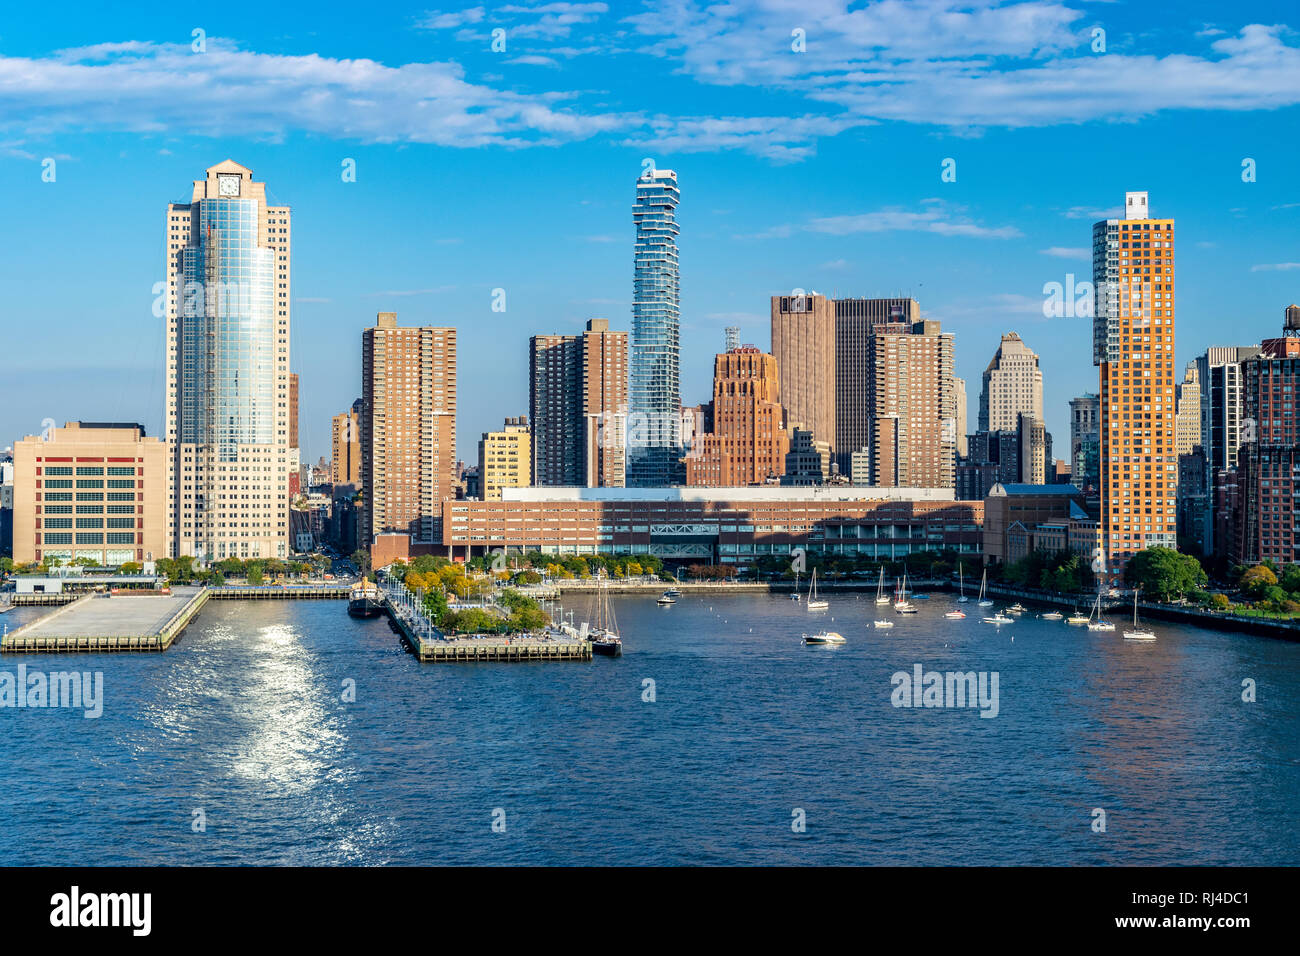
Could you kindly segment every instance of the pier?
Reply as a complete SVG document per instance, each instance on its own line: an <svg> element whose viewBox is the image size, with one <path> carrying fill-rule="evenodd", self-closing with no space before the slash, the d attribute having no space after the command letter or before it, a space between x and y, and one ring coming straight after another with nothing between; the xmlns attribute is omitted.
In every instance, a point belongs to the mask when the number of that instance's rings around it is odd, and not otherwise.
<svg viewBox="0 0 1300 956"><path fill-rule="evenodd" d="M383 590L384 607L398 632L413 655L422 662L469 662L588 661L593 659L592 642L556 633L513 635L477 635L458 637L448 637L434 625L418 602L400 582L388 582Z"/></svg>
<svg viewBox="0 0 1300 956"><path fill-rule="evenodd" d="M170 594L118 595L86 594L0 638L0 653L67 652L161 651L168 648L194 618L209 598L206 588L178 587Z"/></svg>
<svg viewBox="0 0 1300 956"><path fill-rule="evenodd" d="M278 584L274 585L226 585L209 589L211 599L218 600L315 600L328 599L332 600L347 599L351 589L351 585L333 585L317 584L305 585Z"/></svg>

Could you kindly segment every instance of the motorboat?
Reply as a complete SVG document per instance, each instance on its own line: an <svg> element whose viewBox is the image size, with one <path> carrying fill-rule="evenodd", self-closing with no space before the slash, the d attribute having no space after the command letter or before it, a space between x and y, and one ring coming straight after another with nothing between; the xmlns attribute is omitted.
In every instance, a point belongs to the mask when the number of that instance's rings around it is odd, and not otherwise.
<svg viewBox="0 0 1300 956"><path fill-rule="evenodd" d="M966 617L965 613L960 610L951 610L953 611L946 612L944 616L948 619L962 619Z"/></svg>
<svg viewBox="0 0 1300 956"><path fill-rule="evenodd" d="M879 628L891 628L895 626L894 622L883 619L878 619L873 622L874 627Z"/></svg>
<svg viewBox="0 0 1300 956"><path fill-rule="evenodd" d="M830 631L824 631L816 634L803 636L803 643L806 645L825 645L829 644L836 645L846 643L846 639L838 632Z"/></svg>
<svg viewBox="0 0 1300 956"><path fill-rule="evenodd" d="M665 591L657 600L656 604L663 606L672 605L677 603L677 598L671 592Z"/></svg>
<svg viewBox="0 0 1300 956"><path fill-rule="evenodd" d="M1041 618L1045 620L1057 621L1062 620L1064 616L1061 612L1053 611L1042 613Z"/></svg>
<svg viewBox="0 0 1300 956"><path fill-rule="evenodd" d="M1017 602L1011 605L1005 609L1005 613L1010 614L1021 614L1025 613L1027 609L1021 604Z"/></svg>
<svg viewBox="0 0 1300 956"><path fill-rule="evenodd" d="M982 618L982 622L998 625L1014 623L1014 619L1003 614L996 613L993 615Z"/></svg>

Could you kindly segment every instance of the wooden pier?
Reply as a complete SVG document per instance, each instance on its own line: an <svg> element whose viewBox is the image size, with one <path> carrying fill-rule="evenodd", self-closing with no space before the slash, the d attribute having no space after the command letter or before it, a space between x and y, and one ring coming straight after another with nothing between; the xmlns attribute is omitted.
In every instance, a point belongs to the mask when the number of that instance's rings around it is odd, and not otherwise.
<svg viewBox="0 0 1300 956"><path fill-rule="evenodd" d="M41 592L14 594L11 601L13 606L55 606L71 604L84 596L84 592L63 591L46 593Z"/></svg>
<svg viewBox="0 0 1300 956"><path fill-rule="evenodd" d="M193 619L208 599L210 593L204 588L178 588L170 595L135 596L128 598L115 598L102 595L86 594L56 611L41 617L0 638L0 653L58 653L79 652L162 651L167 649Z"/></svg>

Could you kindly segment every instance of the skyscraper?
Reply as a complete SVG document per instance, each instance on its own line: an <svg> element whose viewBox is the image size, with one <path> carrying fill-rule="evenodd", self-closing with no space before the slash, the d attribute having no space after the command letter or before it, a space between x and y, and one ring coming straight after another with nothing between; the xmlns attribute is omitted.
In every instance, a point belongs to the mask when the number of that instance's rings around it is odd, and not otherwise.
<svg viewBox="0 0 1300 956"><path fill-rule="evenodd" d="M634 487L663 487L680 478L681 434L679 306L679 273L676 210L680 197L676 174L670 170L650 169L637 180L633 218L635 226L633 316L630 369L630 419L628 430L627 485Z"/></svg>
<svg viewBox="0 0 1300 956"><path fill-rule="evenodd" d="M1198 369L1195 361L1187 363L1183 381L1175 387L1176 405L1175 442L1177 455L1190 455L1194 447L1201 443L1201 394Z"/></svg>
<svg viewBox="0 0 1300 956"><path fill-rule="evenodd" d="M1118 577L1131 554L1153 545L1175 547L1177 466L1173 370L1174 324L1174 220L1150 218L1146 192L1127 192L1124 218L1099 221L1093 226L1093 272L1096 307L1094 314L1094 363L1100 366L1102 530L1108 573Z"/></svg>
<svg viewBox="0 0 1300 956"><path fill-rule="evenodd" d="M784 427L782 407L776 399L779 391L776 359L752 346L738 346L715 356L713 398L705 419L711 422L711 430L696 439L691 454L686 457L686 485L718 487L743 486L763 483L769 476L778 478L784 473L786 456L790 449L789 437Z"/></svg>
<svg viewBox="0 0 1300 956"><path fill-rule="evenodd" d="M532 420L532 483L539 486L625 486L625 456L623 423L628 405L628 333L609 330L607 319L590 319L581 335L543 335L530 338L529 361L530 413Z"/></svg>
<svg viewBox="0 0 1300 956"><path fill-rule="evenodd" d="M334 486L347 485L361 487L361 460L360 417L363 406L363 400L357 399L349 411L332 417L332 452L330 478Z"/></svg>
<svg viewBox="0 0 1300 956"><path fill-rule="evenodd" d="M364 500L361 547L371 548L376 534L387 532L406 533L414 543L427 544L441 543L442 500L455 496L456 474L457 338L455 328L429 327L398 327L396 313L379 313L374 327L363 330L361 435Z"/></svg>
<svg viewBox="0 0 1300 956"><path fill-rule="evenodd" d="M787 425L797 423L812 436L811 441L825 442L829 448L836 440L836 319L834 302L815 293L770 297L772 353L777 362L780 385L778 399L785 409Z"/></svg>
<svg viewBox="0 0 1300 956"><path fill-rule="evenodd" d="M267 204L265 183L255 182L249 169L228 160L207 169L205 178L194 182L191 202L167 205L167 377L166 436L172 451L169 461L168 548L172 555L214 560L230 557L287 557L289 550L289 477L298 470L289 435L290 208Z"/></svg>
<svg viewBox="0 0 1300 956"><path fill-rule="evenodd" d="M1071 421L1071 465L1072 483L1091 496L1100 492L1100 397L1092 392L1070 399Z"/></svg>
<svg viewBox="0 0 1300 956"><path fill-rule="evenodd" d="M1245 410L1237 469L1239 496L1232 553L1236 561L1249 564L1271 559L1280 567L1300 560L1300 541L1296 517L1300 499L1295 478L1300 471L1300 420L1296 413L1297 398L1300 394L1300 306L1292 305L1286 309L1282 337L1263 341L1259 354L1243 360Z"/></svg>
<svg viewBox="0 0 1300 956"><path fill-rule="evenodd" d="M1021 413L1043 420L1043 383L1038 354L1031 351L1016 332L1002 334L999 347L983 374L983 384L980 398L979 431L1017 430Z"/></svg>
<svg viewBox="0 0 1300 956"><path fill-rule="evenodd" d="M1200 388L1200 442L1205 450L1206 460L1211 476L1216 470L1236 468L1237 453L1241 440L1241 424L1244 417L1244 399L1242 363L1260 354L1260 345L1247 346L1210 347L1194 361Z"/></svg>

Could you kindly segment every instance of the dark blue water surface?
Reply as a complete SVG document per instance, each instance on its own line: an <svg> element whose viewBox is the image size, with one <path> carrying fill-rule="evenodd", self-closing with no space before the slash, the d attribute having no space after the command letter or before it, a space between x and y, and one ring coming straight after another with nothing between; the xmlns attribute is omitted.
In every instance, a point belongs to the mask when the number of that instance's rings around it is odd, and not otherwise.
<svg viewBox="0 0 1300 956"><path fill-rule="evenodd" d="M1300 645L1157 622L1158 643L1146 646L1032 617L995 629L971 603L965 621L946 621L953 598L937 594L912 618L877 608L866 595L833 595L829 612L813 613L781 596L683 597L675 607L659 608L651 596L614 599L627 653L587 664L422 665L403 651L386 621L353 621L341 602L214 602L166 654L4 657L0 669L102 670L106 701L102 718L88 721L77 711L0 709L0 861L9 864L679 864L763 863L984 864L1297 864L1300 815ZM920 663L929 669L999 672L1000 714L989 720L974 709L910 709L891 706L891 674ZM826 626L844 633L849 643L837 648L800 646L800 635ZM1257 682L1257 702L1241 701L1245 677ZM1093 832L1094 808L1106 812L1106 833ZM356 681L356 703L342 701L344 680ZM898 621L890 631L870 627L877 615ZM794 811L806 814L806 832L791 830ZM491 828L495 809L504 811L505 833ZM207 830L193 832L194 811L202 809ZM642 700L646 678L654 680L655 702Z"/></svg>

